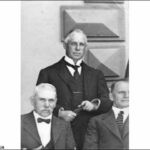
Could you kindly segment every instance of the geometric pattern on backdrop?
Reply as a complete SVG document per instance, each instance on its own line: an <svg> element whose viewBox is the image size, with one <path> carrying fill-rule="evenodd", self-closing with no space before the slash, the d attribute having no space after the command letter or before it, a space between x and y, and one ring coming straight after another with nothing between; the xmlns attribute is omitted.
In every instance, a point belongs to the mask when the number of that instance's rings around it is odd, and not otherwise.
<svg viewBox="0 0 150 150"><path fill-rule="evenodd" d="M126 65L125 58L125 48L123 46L119 46L117 47L102 47L90 48L87 53L85 61L86 61L88 65L95 68L103 71L104 75L105 76L107 80L114 80L122 78L124 78Z"/></svg>
<svg viewBox="0 0 150 150"><path fill-rule="evenodd" d="M62 15L61 19L62 21L62 41L64 38L69 32L75 28L79 28L83 30L86 34L88 38L88 41L123 41L125 40L124 29L125 28L124 23L124 11L123 7L122 9L113 4L109 5L108 3L108 5L94 6L83 6L85 7L79 6L78 7L76 6L72 7L66 6L61 7Z"/></svg>

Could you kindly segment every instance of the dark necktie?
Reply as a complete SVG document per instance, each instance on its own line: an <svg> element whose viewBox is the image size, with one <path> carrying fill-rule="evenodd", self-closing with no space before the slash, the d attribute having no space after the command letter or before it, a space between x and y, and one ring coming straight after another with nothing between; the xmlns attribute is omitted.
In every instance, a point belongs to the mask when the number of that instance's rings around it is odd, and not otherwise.
<svg viewBox="0 0 150 150"><path fill-rule="evenodd" d="M65 61L66 65L71 67L75 70L74 74L74 78L77 80L78 79L80 75L79 76L78 68L81 66L73 65Z"/></svg>
<svg viewBox="0 0 150 150"><path fill-rule="evenodd" d="M122 111L121 111L119 113L116 121L120 132L122 136L123 123L123 116L124 112Z"/></svg>
<svg viewBox="0 0 150 150"><path fill-rule="evenodd" d="M37 119L38 123L44 122L48 124L50 123L50 119L45 119L39 118Z"/></svg>

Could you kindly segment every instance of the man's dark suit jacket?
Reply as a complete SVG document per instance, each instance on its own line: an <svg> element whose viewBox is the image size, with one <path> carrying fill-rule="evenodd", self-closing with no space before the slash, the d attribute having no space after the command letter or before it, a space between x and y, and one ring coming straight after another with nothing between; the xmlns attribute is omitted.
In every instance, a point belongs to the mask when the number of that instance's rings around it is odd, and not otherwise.
<svg viewBox="0 0 150 150"><path fill-rule="evenodd" d="M108 93L109 93L103 74L100 70L97 70L90 67L83 63L82 67L83 79L83 88L84 86L83 100L88 100L90 101L95 98L100 98L101 102L99 109L95 112L89 112L83 111L74 119L72 123L72 127L75 139L77 144L79 143L83 144L83 141L85 133L89 118L98 114L106 112L111 108L112 104L112 103L109 99ZM52 84L56 87L57 91L58 100L57 102L57 106L54 112L57 116L58 110L61 106L62 107L66 110L73 110L71 102L72 102L72 92L68 84L68 83L72 81L71 79L71 75L64 61L63 57L60 61L53 65L41 70L39 74L37 84L44 83L48 83Z"/></svg>
<svg viewBox="0 0 150 150"><path fill-rule="evenodd" d="M95 117L90 120L85 138L84 145L84 149L92 149L90 150L97 149L128 149L129 147L129 118L127 118L124 124L122 138L119 131L115 118L113 111L112 110L107 113Z"/></svg>
<svg viewBox="0 0 150 150"><path fill-rule="evenodd" d="M71 128L69 123L66 122L54 116L53 115L52 120L51 130L53 137L53 145L55 149L74 149L75 145L75 144ZM39 136L36 124L34 117L33 112L26 114L21 116L21 148L26 148L30 149L40 147L38 146L42 145L41 143L40 136ZM50 147L45 147L48 148Z"/></svg>

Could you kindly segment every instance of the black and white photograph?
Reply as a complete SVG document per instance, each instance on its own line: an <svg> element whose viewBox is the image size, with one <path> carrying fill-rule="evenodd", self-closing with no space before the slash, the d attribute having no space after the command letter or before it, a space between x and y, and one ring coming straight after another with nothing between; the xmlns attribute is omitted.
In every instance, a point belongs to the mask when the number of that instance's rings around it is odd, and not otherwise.
<svg viewBox="0 0 150 150"><path fill-rule="evenodd" d="M21 3L21 91L21 109L22 113L21 120L21 148L72 149L105 149L103 148L123 149L129 147L128 118L129 96L127 66L129 61L128 52L128 5L124 2L104 2L100 1L91 3L87 1L46 1L30 2L26 1ZM103 131L102 136L91 134L102 130L100 126L91 131L89 122L92 118L105 116L107 114L113 116L111 120L107 122L107 116L105 122L107 130ZM124 121L122 117L122 126L120 130L116 122L119 111L124 111ZM38 122L39 118L52 120L47 124L44 122ZM117 82L114 89L110 86L115 82ZM64 124L70 124L69 134L66 128L69 126ZM117 95L119 91L123 92L122 96ZM56 92L52 89L51 86L56 87ZM110 92L112 92L112 98L110 98ZM54 117L57 117L57 123L56 121ZM62 123L58 120L65 121ZM116 104L112 101L117 101ZM102 142L104 139L105 143Z"/></svg>
<svg viewBox="0 0 150 150"><path fill-rule="evenodd" d="M135 12L137 12L146 5L134 2L119 0L110 0L106 1L102 0L76 0L56 1L53 0L49 1L29 1L11 2L2 3L4 13L2 12L6 19L2 23L2 30L3 36L5 33L4 26L8 34L2 37L7 41L1 43L8 48L5 55L3 51L2 67L1 68L3 90L2 95L3 102L1 103L0 117L2 120L0 127L0 149L67 149L78 150L95 149L99 150L106 149L149 149L147 131L148 124L143 124L147 118L144 114L149 110L147 100L148 87L143 84L148 82L148 76L149 72L145 72L147 66L141 63L147 59L146 49L140 39L145 32L148 23L142 26L142 31L134 27L140 22L139 19L147 22L148 16L142 17L142 13L147 15L147 9L134 16ZM134 42L136 32L136 36L140 42ZM140 67L142 71L136 73L134 69L139 71ZM142 94L141 89L144 90L147 94ZM9 10L7 15L5 7ZM146 140L141 139L144 135ZM143 51L144 56L140 55ZM10 14L16 17L10 17ZM143 77L140 76L144 73Z"/></svg>

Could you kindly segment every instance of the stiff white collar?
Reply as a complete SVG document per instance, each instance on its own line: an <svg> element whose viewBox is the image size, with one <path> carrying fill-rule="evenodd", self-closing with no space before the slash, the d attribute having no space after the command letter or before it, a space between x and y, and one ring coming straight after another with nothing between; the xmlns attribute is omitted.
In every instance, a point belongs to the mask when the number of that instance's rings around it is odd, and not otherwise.
<svg viewBox="0 0 150 150"><path fill-rule="evenodd" d="M124 112L124 116L123 123L125 121L129 114L129 107L124 108L122 109L112 106L113 111L115 116L115 118L117 118L120 111L123 111Z"/></svg>
<svg viewBox="0 0 150 150"><path fill-rule="evenodd" d="M80 66L83 60L83 59L78 60L76 64L75 64L73 60L67 56L65 56L64 60L69 63L73 65L77 65Z"/></svg>

